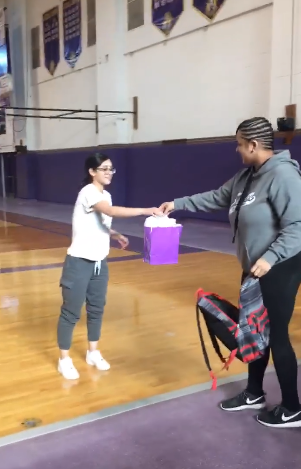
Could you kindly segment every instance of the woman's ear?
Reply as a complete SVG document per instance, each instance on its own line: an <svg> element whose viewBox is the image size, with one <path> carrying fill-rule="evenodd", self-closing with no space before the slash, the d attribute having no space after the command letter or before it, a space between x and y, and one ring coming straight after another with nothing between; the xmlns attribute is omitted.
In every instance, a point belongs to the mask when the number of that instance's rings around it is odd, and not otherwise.
<svg viewBox="0 0 301 469"><path fill-rule="evenodd" d="M253 153L258 150L258 142L256 140L252 140L250 143L251 147L251 153Z"/></svg>

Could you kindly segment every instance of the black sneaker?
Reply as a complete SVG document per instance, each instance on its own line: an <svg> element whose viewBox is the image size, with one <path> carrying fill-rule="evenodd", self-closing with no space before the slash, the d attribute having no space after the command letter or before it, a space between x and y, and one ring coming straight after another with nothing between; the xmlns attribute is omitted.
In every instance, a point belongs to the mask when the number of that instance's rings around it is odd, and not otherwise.
<svg viewBox="0 0 301 469"><path fill-rule="evenodd" d="M277 428L296 428L301 427L301 407L299 411L295 412L288 411L288 410L281 406L278 406L270 411L264 411L260 413L257 417L257 421L261 424L265 426Z"/></svg>
<svg viewBox="0 0 301 469"><path fill-rule="evenodd" d="M242 392L235 397L224 401L220 403L220 408L225 411L233 412L236 411L240 411L248 409L252 409L257 410L262 409L266 407L266 403L265 396L263 395L259 397L253 395L246 391Z"/></svg>

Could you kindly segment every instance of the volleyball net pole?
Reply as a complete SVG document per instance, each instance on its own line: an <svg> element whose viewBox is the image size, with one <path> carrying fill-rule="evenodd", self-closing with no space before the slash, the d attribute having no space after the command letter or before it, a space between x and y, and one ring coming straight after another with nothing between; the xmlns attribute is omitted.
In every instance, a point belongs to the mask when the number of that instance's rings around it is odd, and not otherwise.
<svg viewBox="0 0 301 469"><path fill-rule="evenodd" d="M95 132L99 134L99 117L101 114L114 115L129 115L133 116L133 126L134 130L138 130L138 97L133 97L133 109L128 111L114 110L100 110L97 104L94 109L82 109L60 108L25 107L15 106L4 106L0 109L5 111L6 116L24 118L48 119L53 120L57 119L62 120L95 121ZM53 115L39 115L29 114L25 112L41 112L60 113ZM91 116L82 116L82 114L88 114ZM6 111L13 111L11 113Z"/></svg>
<svg viewBox="0 0 301 469"><path fill-rule="evenodd" d="M61 120L95 121L95 133L99 134L99 119L100 115L117 115L124 116L129 115L133 117L133 129L138 130L138 97L132 98L133 108L131 111L111 110L100 110L97 104L94 109L82 109L60 108L25 107L15 106L1 106L0 111L5 113L5 116L23 118L25 119L30 118L40 119ZM6 191L5 170L4 155L0 146L0 160L2 191L2 195L4 202L6 199ZM57 113L54 115L50 115L28 114L28 112ZM90 116L84 116L81 114L87 114ZM2 88L0 78L0 89Z"/></svg>

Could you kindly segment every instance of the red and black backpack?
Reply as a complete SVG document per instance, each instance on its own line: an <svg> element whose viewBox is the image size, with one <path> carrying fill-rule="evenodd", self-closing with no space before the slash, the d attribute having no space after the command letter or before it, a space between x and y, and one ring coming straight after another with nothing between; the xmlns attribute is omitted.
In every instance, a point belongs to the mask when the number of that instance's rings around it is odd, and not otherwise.
<svg viewBox="0 0 301 469"><path fill-rule="evenodd" d="M235 357L245 363L250 363L260 358L264 353L266 348L269 344L269 321L267 311L263 304L260 286L258 279L248 277L243 283L241 287L238 307L214 293L204 292L201 288L197 292L197 297L196 312L199 335L205 362L213 382L212 389L216 389L217 381L210 364L201 327L200 315L202 314L213 346L215 351L224 365L222 369L228 369ZM222 355L218 341L219 341L230 351L230 355L226 360Z"/></svg>

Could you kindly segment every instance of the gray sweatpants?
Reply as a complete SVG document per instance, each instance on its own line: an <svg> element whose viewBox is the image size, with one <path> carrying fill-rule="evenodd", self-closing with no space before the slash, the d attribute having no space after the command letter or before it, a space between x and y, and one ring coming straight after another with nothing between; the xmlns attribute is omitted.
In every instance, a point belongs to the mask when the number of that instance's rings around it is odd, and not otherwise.
<svg viewBox="0 0 301 469"><path fill-rule="evenodd" d="M95 262L67 255L64 264L60 284L62 290L63 302L60 317L58 322L57 339L60 350L70 350L72 338L74 328L80 317L82 306L86 301L88 338L89 343L99 341L104 309L106 302L106 298L108 282L108 267L106 259L101 262L100 270L96 269L97 266Z"/></svg>

